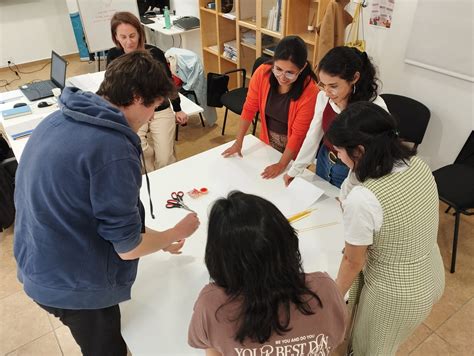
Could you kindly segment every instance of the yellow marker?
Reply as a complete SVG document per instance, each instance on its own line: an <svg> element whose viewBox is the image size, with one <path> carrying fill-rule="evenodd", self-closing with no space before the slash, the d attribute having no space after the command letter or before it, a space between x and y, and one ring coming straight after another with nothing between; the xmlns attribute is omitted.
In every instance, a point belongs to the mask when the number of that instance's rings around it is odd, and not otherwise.
<svg viewBox="0 0 474 356"><path fill-rule="evenodd" d="M288 218L288 220L291 224L292 223L296 221L300 220L308 216L313 212L311 211L317 210L315 209L309 209L298 213Z"/></svg>

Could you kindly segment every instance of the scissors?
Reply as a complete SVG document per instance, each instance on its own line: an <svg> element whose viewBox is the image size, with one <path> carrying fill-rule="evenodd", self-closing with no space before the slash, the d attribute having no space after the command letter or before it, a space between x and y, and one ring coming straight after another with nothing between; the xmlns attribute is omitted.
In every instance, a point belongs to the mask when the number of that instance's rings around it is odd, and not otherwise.
<svg viewBox="0 0 474 356"><path fill-rule="evenodd" d="M182 208L191 212L195 213L195 211L189 208L184 202L184 192L180 191L176 192L172 192L171 194L171 198L173 198L168 200L167 199L166 208L170 209L173 208Z"/></svg>

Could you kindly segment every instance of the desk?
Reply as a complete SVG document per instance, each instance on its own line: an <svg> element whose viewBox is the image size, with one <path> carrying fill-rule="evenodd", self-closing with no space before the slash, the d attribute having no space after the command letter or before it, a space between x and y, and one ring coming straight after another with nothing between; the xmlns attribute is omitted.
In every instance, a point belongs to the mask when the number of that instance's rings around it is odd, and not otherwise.
<svg viewBox="0 0 474 356"><path fill-rule="evenodd" d="M13 108L13 105L20 102L25 103L31 108L32 114L22 116L6 120L0 115L0 131L4 131L15 156L18 162L29 137L25 137L14 140L11 136L12 133L34 129L41 121L45 117L56 110L58 105L54 104L51 106L43 108L38 108L37 105L39 101L46 101L50 103L54 102L54 98L48 98L32 102L25 97L18 88L19 95L18 97L5 103L0 105L0 110L5 110Z"/></svg>
<svg viewBox="0 0 474 356"><path fill-rule="evenodd" d="M18 162L28 139L28 137L13 140L11 136L11 132L18 132L17 127L25 127L25 129L33 129L40 123L42 119L58 109L57 104L44 108L38 108L36 104L40 101L31 102L23 96L2 105L1 110L11 109L15 103L22 102L27 103L32 110L32 114L6 120L0 115L0 123L3 127L14 154ZM84 91L96 92L103 80L105 71L100 72L85 74L69 78L65 81L67 86L75 86ZM203 111L203 109L185 96L179 94L181 99L181 106L183 111L189 116L197 114ZM48 98L44 100L51 103L54 99Z"/></svg>
<svg viewBox="0 0 474 356"><path fill-rule="evenodd" d="M178 190L189 191L193 188L208 187L209 194L196 200L185 196L185 202L198 213L201 223L199 229L186 241L181 256L160 252L141 258L136 281L132 289L132 299L121 304L122 322L122 334L133 356L150 355L203 355L203 351L190 348L187 344L187 331L194 303L202 287L209 282L209 276L204 263L204 256L207 232L207 217L210 205L218 197L227 195L228 191L240 188L243 192L257 194L270 200L285 190L282 177L270 180L264 180L259 176L265 166L278 160L281 154L253 136L249 135L245 138L242 153L244 158L236 157L224 159L221 154L232 142L207 151L153 172L149 175L156 219L152 220L147 209L146 225L151 228L161 230L171 227L188 213L182 209L165 209L165 203L172 191ZM334 199L324 196L315 203L316 210L309 217L294 223L295 228L300 228L337 221L336 225L306 232L300 234L300 248L306 272L326 271L335 279L342 256L341 251L344 246L342 215L338 202ZM148 201L146 186L142 185L141 198L143 202ZM316 179L316 184L320 187L319 180L311 173L306 171L307 178ZM252 181L252 185L247 185L242 180Z"/></svg>
<svg viewBox="0 0 474 356"><path fill-rule="evenodd" d="M148 33L149 42L159 48L164 52L170 48L175 47L184 48L192 51L196 53L200 56L202 51L201 44L200 28L185 30L177 27L173 25L170 29L165 29L164 16L160 15L154 18L149 18L155 23L147 24L142 24ZM171 22L179 18L179 16L171 16Z"/></svg>

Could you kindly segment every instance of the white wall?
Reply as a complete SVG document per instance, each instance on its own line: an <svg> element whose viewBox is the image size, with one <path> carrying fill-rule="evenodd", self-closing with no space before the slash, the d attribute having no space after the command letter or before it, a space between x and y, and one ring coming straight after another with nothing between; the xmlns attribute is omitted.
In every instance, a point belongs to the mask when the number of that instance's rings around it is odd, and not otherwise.
<svg viewBox="0 0 474 356"><path fill-rule="evenodd" d="M364 10L365 28L365 36L367 43L367 51L373 58L378 66L383 86L382 92L398 94L408 96L425 104L431 110L431 119L423 141L419 148L419 153L428 163L433 170L453 162L470 133L474 128L474 87L473 83L409 65L404 62L407 44L409 39L417 3L417 0L396 0L394 9L392 29L380 29L367 25L370 13L370 5ZM465 34L453 33L453 36L465 36L467 45L473 49L472 32ZM436 37L431 40L436 41Z"/></svg>
<svg viewBox="0 0 474 356"><path fill-rule="evenodd" d="M73 3L74 5L75 1L68 0L0 0L0 67L6 67L8 59L19 64L50 58L52 48L60 54L65 55L78 52L71 25L66 1ZM178 15L189 15L199 17L199 9L198 0L171 0L171 8L176 10Z"/></svg>
<svg viewBox="0 0 474 356"><path fill-rule="evenodd" d="M65 0L0 0L0 67L7 67L7 61L11 60L17 64L50 58L52 49L62 55L77 53L77 48Z"/></svg>
<svg viewBox="0 0 474 356"><path fill-rule="evenodd" d="M199 1L197 0L170 0L170 7L172 10L176 10L176 14L179 16L192 16L199 17Z"/></svg>

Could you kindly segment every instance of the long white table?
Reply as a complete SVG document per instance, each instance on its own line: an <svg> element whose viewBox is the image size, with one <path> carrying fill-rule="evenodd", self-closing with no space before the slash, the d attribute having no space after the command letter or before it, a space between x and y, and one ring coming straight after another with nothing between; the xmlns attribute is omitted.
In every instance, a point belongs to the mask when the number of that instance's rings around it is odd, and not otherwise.
<svg viewBox="0 0 474 356"><path fill-rule="evenodd" d="M16 132L21 128L21 130L34 129L42 119L59 109L53 98L48 98L33 102L29 101L26 97L20 94L22 96L1 105L1 110L11 109L17 103L22 102L28 104L32 111L32 114L6 120L0 115L0 125L2 125L17 161L19 162L21 155L28 140L28 136L14 140L11 135ZM104 78L105 71L90 73L76 76L66 79L66 86L74 86L84 91L96 92ZM182 110L189 116L203 112L203 108L181 94L180 95ZM45 101L55 104L45 108L38 108L38 102Z"/></svg>
<svg viewBox="0 0 474 356"><path fill-rule="evenodd" d="M243 158L235 157L224 159L220 154L233 143L225 144L153 172L149 175L151 183L151 193L156 219L152 221L148 209L148 196L145 183L141 190L141 197L146 209L146 225L154 229L163 230L173 226L188 213L184 209L166 209L165 204L172 191L181 190L186 192L195 188L208 187L209 194L194 200L186 195L185 202L198 213L201 223L200 227L185 243L181 256L160 252L142 258L139 263L137 278L132 290L132 299L121 304L122 318L122 333L133 355L203 355L202 351L190 348L187 344L187 329L192 313L194 303L202 287L209 282L209 276L204 263L204 256L207 232L208 213L213 201L236 189L261 196L271 201L285 193L285 187L281 176L271 180L265 180L259 177L265 166L278 160L281 154L251 135L247 135L244 141ZM336 222L337 224L305 232L300 234L300 247L306 272L319 271L326 271L335 279L342 256L341 252L344 245L342 214L339 204L333 197L337 195L338 190L326 182L316 178L314 174L307 171L305 176L327 192L328 196L324 195L315 204L316 210L308 217L294 223L295 229Z"/></svg>

